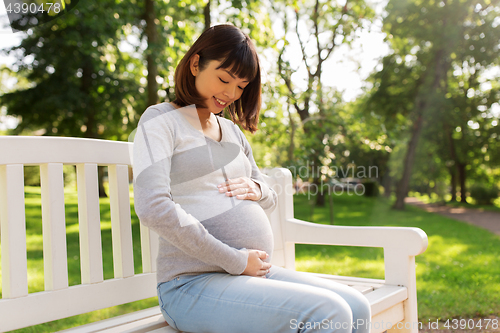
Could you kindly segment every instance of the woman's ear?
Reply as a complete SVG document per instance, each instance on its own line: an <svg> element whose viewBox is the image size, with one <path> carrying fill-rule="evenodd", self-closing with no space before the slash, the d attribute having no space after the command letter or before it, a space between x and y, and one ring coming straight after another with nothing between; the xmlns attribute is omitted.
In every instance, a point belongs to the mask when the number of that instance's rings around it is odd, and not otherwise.
<svg viewBox="0 0 500 333"><path fill-rule="evenodd" d="M192 75L196 77L199 72L199 58L200 58L199 54L196 54L192 56L190 60L190 68Z"/></svg>

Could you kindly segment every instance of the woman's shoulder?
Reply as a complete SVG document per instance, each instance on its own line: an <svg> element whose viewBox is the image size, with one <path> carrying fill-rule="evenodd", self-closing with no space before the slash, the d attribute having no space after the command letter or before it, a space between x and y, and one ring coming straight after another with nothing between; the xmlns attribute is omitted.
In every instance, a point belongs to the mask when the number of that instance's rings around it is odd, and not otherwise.
<svg viewBox="0 0 500 333"><path fill-rule="evenodd" d="M161 103L149 106L143 113L139 121L139 125L143 124L151 120L159 117L163 117L167 115L172 111L176 109L174 106L169 103L165 102Z"/></svg>
<svg viewBox="0 0 500 333"><path fill-rule="evenodd" d="M231 120L221 116L219 117L218 115L219 122L224 123L227 129L228 128L229 128L237 134L239 135L243 135L243 133L237 124L236 124Z"/></svg>
<svg viewBox="0 0 500 333"><path fill-rule="evenodd" d="M235 140L244 147L248 146L248 141L244 133L239 126L229 119L221 117L219 117L221 123L224 123L226 128L228 128L230 131L234 136Z"/></svg>

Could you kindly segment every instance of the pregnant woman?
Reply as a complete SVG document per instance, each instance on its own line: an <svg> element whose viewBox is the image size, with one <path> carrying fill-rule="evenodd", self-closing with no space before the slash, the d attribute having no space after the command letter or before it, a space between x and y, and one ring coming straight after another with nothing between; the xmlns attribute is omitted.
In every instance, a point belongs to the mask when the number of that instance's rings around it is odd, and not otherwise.
<svg viewBox="0 0 500 333"><path fill-rule="evenodd" d="M141 222L161 236L157 263L158 298L163 315L171 327L187 332L241 333L246 332L369 332L370 308L365 296L352 288L303 273L270 265L273 248L273 235L265 210L273 210L278 196L265 182L253 158L251 147L237 124L252 133L256 131L261 103L261 83L259 62L255 47L247 35L232 25L219 25L205 30L182 59L175 72L175 89L176 99L172 102L150 106L141 117L134 141L134 183L135 209ZM228 111L232 121L221 116L224 109ZM356 325L362 321L366 325Z"/></svg>

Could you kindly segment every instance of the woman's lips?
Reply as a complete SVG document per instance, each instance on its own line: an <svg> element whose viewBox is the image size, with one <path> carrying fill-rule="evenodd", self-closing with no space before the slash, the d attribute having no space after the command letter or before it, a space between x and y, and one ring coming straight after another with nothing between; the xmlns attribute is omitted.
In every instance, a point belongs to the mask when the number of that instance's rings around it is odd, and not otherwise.
<svg viewBox="0 0 500 333"><path fill-rule="evenodd" d="M219 99L215 97L214 96L214 101L217 107L221 108L225 108L226 107L228 103L225 101ZM223 103L225 104L222 104Z"/></svg>

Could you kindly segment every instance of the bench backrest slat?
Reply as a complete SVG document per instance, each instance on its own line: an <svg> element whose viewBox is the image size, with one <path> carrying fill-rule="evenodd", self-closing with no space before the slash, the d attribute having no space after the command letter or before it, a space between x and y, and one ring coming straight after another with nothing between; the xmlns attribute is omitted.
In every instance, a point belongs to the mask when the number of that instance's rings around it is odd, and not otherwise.
<svg viewBox="0 0 500 333"><path fill-rule="evenodd" d="M14 164L12 165L0 165L0 215L1 225L2 277L2 298L16 298L28 295L27 268L26 233L24 190L24 172L22 164Z"/></svg>
<svg viewBox="0 0 500 333"><path fill-rule="evenodd" d="M143 273L147 273L156 272L156 257L158 252L159 242L158 235L142 224L140 225L141 245L141 251L142 259Z"/></svg>
<svg viewBox="0 0 500 333"><path fill-rule="evenodd" d="M112 230L113 257L114 271L114 277L117 278L129 277L134 275L134 269L133 246L131 222L131 215L129 189L129 182L128 171L129 167L126 165L112 165L108 167L108 172L110 199L110 203Z"/></svg>
<svg viewBox="0 0 500 333"><path fill-rule="evenodd" d="M78 210L79 224L81 275L82 284L96 283L103 281L102 247L101 239L100 216L97 164L88 163L90 164L77 164Z"/></svg>
<svg viewBox="0 0 500 333"><path fill-rule="evenodd" d="M47 163L40 166L41 193L42 205L43 246L44 270L44 276L45 290L56 290L68 287L68 275L66 233L65 217L64 194L63 163Z"/></svg>
<svg viewBox="0 0 500 333"><path fill-rule="evenodd" d="M274 249L271 264L292 269L294 268L295 257L294 244L284 242L282 236L286 234L285 225L282 221L293 217L293 198L292 175L289 169L282 168L275 168L268 171L267 175L265 175L265 179L268 184L273 187L278 197L278 205L271 214L268 214L274 234Z"/></svg>

